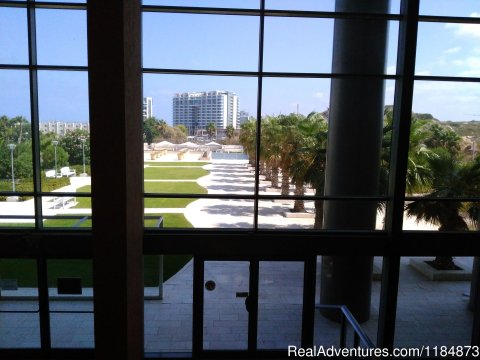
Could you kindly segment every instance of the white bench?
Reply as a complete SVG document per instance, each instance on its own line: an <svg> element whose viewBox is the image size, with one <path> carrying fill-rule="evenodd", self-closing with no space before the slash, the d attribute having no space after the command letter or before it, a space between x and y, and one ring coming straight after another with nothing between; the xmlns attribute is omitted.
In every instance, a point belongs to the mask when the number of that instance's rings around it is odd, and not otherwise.
<svg viewBox="0 0 480 360"><path fill-rule="evenodd" d="M52 204L52 208L55 209L60 208L64 209L68 206L69 207L75 205L76 201L76 198L72 196L68 196L70 197L56 197L51 200Z"/></svg>
<svg viewBox="0 0 480 360"><path fill-rule="evenodd" d="M45 176L48 178L54 178L56 177L55 170L48 170L45 172Z"/></svg>
<svg viewBox="0 0 480 360"><path fill-rule="evenodd" d="M71 169L68 167L62 167L60 170L60 175L63 176L69 177L70 176L76 176L76 171L75 169Z"/></svg>

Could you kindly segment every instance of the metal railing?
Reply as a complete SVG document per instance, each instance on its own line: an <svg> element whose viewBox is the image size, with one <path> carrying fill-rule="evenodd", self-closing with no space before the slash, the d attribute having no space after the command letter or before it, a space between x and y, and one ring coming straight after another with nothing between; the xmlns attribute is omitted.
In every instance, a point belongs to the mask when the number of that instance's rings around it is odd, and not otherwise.
<svg viewBox="0 0 480 360"><path fill-rule="evenodd" d="M316 308L324 310L329 309L338 311L340 314L340 332L339 345L341 349L347 348L347 340L348 329L349 325L353 332L353 344L349 344L348 347L353 348L361 347L364 348L374 348L375 346L371 340L361 327L360 325L348 308L344 305L317 305Z"/></svg>

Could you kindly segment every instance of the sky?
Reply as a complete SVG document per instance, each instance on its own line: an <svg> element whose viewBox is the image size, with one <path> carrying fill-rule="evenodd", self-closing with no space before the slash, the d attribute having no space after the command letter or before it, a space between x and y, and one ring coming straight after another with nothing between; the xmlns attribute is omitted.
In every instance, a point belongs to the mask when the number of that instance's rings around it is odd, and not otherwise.
<svg viewBox="0 0 480 360"><path fill-rule="evenodd" d="M143 17L143 63L145 68L160 68L213 69L239 71L256 71L258 67L258 37L259 19L253 16L237 16L145 13ZM265 18L265 32L264 70L290 72L330 72L331 64L334 20L328 19L281 18ZM416 75L480 76L480 25L433 23L422 23L419 27L416 70ZM238 93L241 109L257 116L257 77L238 77L144 74L144 96L152 97L154 115L171 123L173 94L179 92L226 90ZM38 64L87 66L86 11L38 9L37 15ZM86 72L39 71L39 97L40 121L88 121L88 77ZM432 113L437 119L459 121L480 120L480 85L475 83L415 81L413 112ZM262 114L285 114L296 111L297 105L301 113L326 110L329 104L330 79L263 78ZM26 9L0 8L0 64L24 64L28 63ZM30 117L29 108L28 72L19 70L0 70L0 115ZM421 0L421 13L427 15L443 15L480 17L480 0ZM259 0L145 0L143 4L258 8ZM266 7L273 9L311 10L330 11L334 9L334 0L266 0ZM390 20L389 28L386 74L395 74L398 23ZM385 104L392 104L395 81L388 80L385 89ZM399 13L399 0L392 0L391 13Z"/></svg>

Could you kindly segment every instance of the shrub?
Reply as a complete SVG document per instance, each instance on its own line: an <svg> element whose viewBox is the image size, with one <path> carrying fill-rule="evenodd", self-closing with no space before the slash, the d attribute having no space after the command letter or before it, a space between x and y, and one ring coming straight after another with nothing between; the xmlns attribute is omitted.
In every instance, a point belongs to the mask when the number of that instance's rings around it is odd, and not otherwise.
<svg viewBox="0 0 480 360"><path fill-rule="evenodd" d="M49 192L65 186L70 185L70 178L47 178L42 175L42 192ZM29 179L28 180L20 179L16 181L15 187L17 192L32 192L34 188L33 184L33 180ZM11 181L7 180L2 180L0 183L0 191L12 191L12 186ZM19 196L19 201L23 201L33 198L30 196ZM5 201L8 196L0 196L0 201Z"/></svg>

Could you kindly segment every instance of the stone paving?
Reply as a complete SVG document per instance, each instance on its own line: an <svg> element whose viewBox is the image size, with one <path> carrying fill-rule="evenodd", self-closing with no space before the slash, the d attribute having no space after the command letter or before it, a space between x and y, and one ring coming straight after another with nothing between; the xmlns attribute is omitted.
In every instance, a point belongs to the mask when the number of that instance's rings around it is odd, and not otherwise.
<svg viewBox="0 0 480 360"><path fill-rule="evenodd" d="M408 265L408 258L402 258L396 333L396 345L400 347L415 347L423 345L469 345L473 314L467 310L469 286L469 281L447 282L430 281ZM260 262L258 340L258 347L262 349L284 349L289 345L300 345L302 302L303 264L296 262ZM248 262L220 262L205 263L205 281L212 280L216 283L215 289L204 293L204 349L245 349L247 345L248 314L242 297L237 297L237 292L248 292ZM189 352L192 347L192 262L189 262L183 269L165 283L163 300L145 300L145 351L150 352ZM51 313L52 343L53 347L72 347L77 348L93 346L93 314ZM1 313L0 318L0 347L40 347L38 314L13 314ZM320 345L339 345L339 325L325 318L317 311L315 315L315 344ZM375 343L378 315L380 281L373 281L371 319L361 326ZM51 300L51 311L89 311L93 309L92 302L84 296L83 300ZM38 304L32 300L9 300L8 293L4 291L0 310L35 310ZM457 263L466 268L471 267L472 258L456 258ZM376 258L376 264L381 266L381 258ZM146 292L153 293L156 289L146 289Z"/></svg>
<svg viewBox="0 0 480 360"><path fill-rule="evenodd" d="M408 258L402 258L398 306L396 345L412 347L422 345L469 345L472 321L472 314L467 310L469 281L447 282L432 282L419 274L408 265ZM287 262L262 262L260 266L258 337L258 347L262 349L284 349L289 345L300 345L303 277L303 267L301 263ZM216 290L205 292L204 321L204 348L209 349L245 349L247 345L247 313L243 298L235 296L239 292L248 291L248 264L244 262L208 262L205 266L205 280L215 280ZM149 352L169 351L192 351L192 262L189 262L183 269L165 283L163 300L145 300L145 349ZM195 227L253 227L253 200L222 200L200 199L180 210ZM246 166L245 161L230 162L218 161L205 166L211 173L197 181L208 189L209 194L253 194L254 185L253 174ZM52 341L53 347L93 347L93 315L89 313L51 313ZM14 313L0 313L0 347L40 347L38 314ZM311 228L314 219L286 219L282 213L293 205L287 201L261 201L259 208L259 226L281 228ZM339 335L339 326L320 315L318 310L315 315L315 344L338 345ZM372 319L361 325L375 343L378 317L380 282L375 280L372 291ZM92 311L92 301L84 298L73 300L51 301L51 310L76 311ZM3 291L0 303L0 310L34 310L39 307L35 300L12 300L7 291ZM417 224L411 219L405 219L405 228L432 230L430 225L423 223ZM471 258L456 259L462 266L471 268ZM34 295L36 291L32 289L21 289L25 294ZM265 194L267 184L262 182L260 192ZM381 228L382 217L379 213L377 228ZM146 289L146 294L152 294L157 289ZM381 259L376 259L377 268L381 268ZM312 207L309 203L306 208L311 211Z"/></svg>

